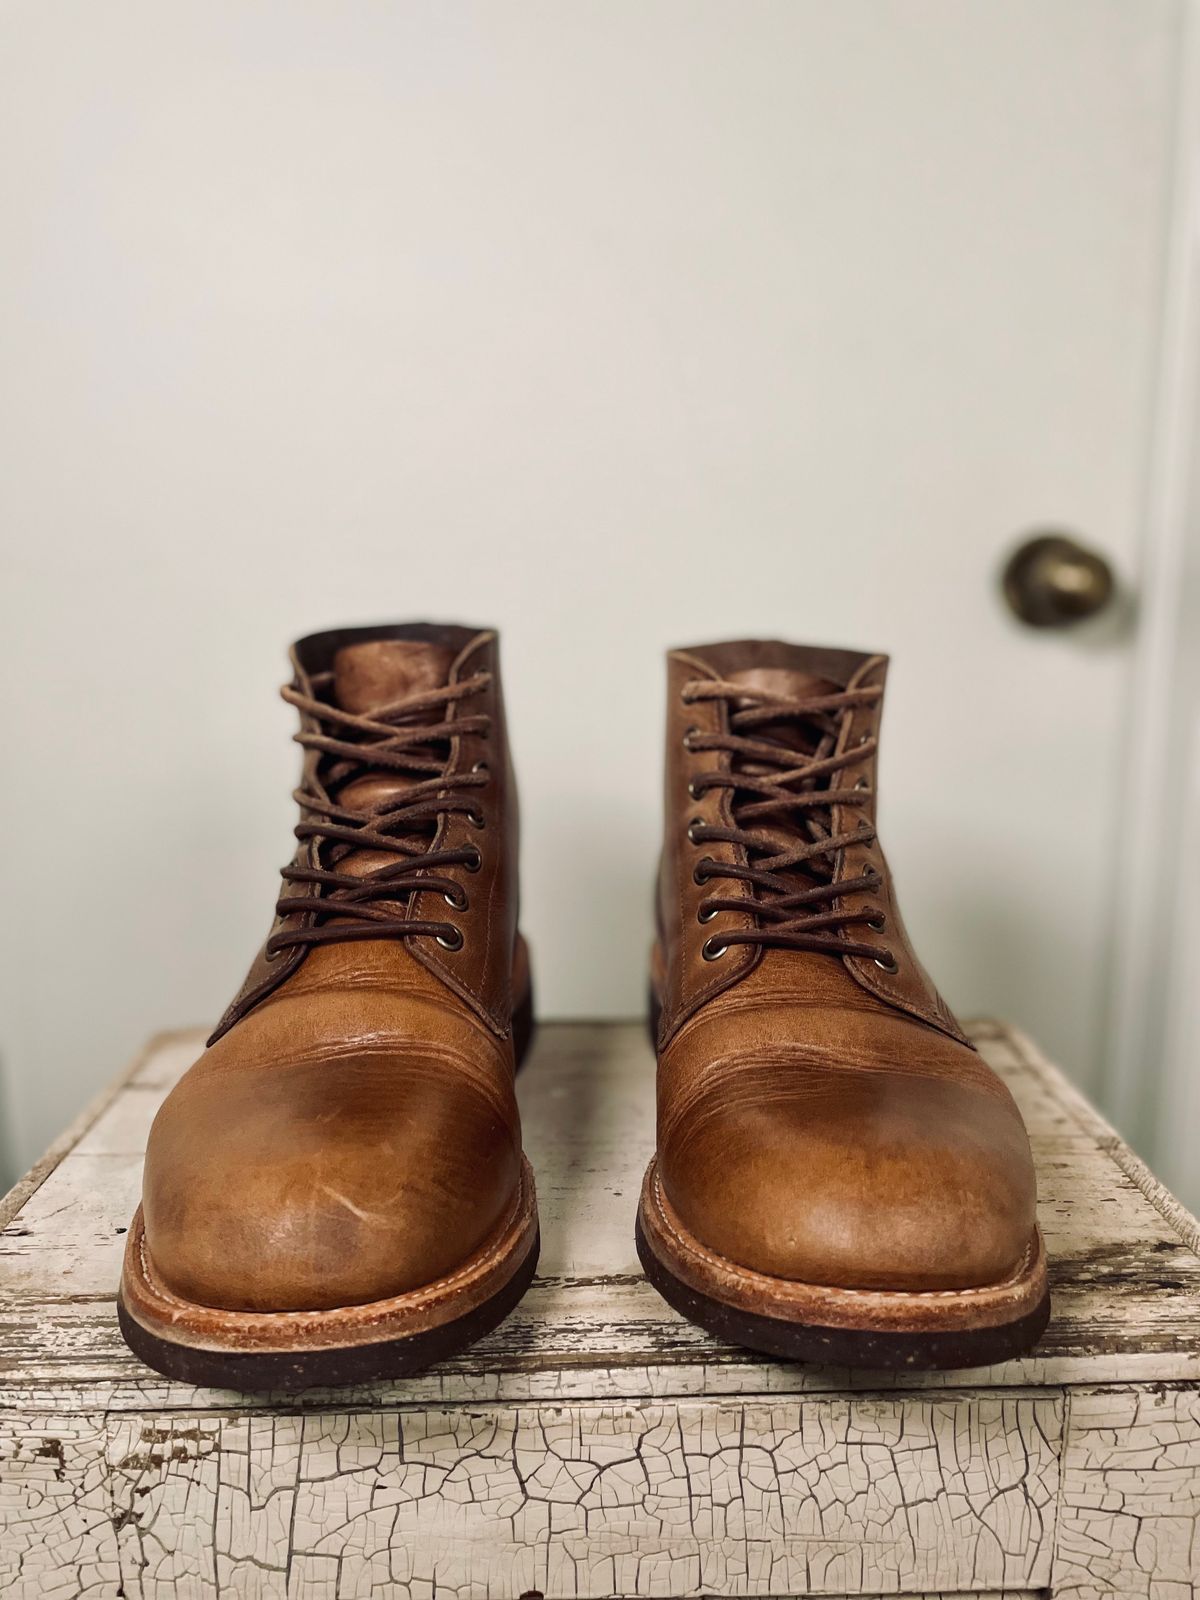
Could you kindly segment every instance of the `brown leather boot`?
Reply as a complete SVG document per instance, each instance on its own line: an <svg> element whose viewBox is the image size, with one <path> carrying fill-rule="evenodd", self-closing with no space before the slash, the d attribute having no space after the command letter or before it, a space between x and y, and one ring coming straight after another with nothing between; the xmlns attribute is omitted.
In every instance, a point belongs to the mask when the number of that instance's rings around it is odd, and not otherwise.
<svg viewBox="0 0 1200 1600"><path fill-rule="evenodd" d="M1035 1179L1027 1135L1012 1097L971 1046L911 951L875 830L877 754L886 657L749 640L700 646L669 655L665 833L653 981L658 1020L658 1151L646 1175L638 1219L639 1251L649 1279L682 1314L726 1340L783 1356L875 1367L973 1365L1003 1359L1034 1344L1049 1315L1045 1258L1035 1216Z"/></svg>
<svg viewBox="0 0 1200 1600"><path fill-rule="evenodd" d="M304 759L296 856L287 868L271 934L204 1052L164 1102L149 1136L141 1206L129 1232L118 1309L129 1346L154 1368L187 1381L245 1390L334 1384L405 1373L460 1349L498 1324L533 1276L539 1246L533 1183L522 1149L512 1078L532 1026L528 959L517 926L517 802L508 750L495 634L460 627L409 625L338 630L303 639L293 650L294 681L282 693L299 710Z"/></svg>

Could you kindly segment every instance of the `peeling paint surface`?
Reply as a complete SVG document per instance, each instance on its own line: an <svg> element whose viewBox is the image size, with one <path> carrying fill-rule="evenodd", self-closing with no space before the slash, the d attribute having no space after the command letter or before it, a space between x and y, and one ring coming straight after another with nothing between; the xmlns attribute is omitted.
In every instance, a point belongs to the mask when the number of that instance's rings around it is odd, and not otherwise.
<svg viewBox="0 0 1200 1600"><path fill-rule="evenodd" d="M1200 1589L1200 1232L1107 1127L1018 1034L987 1023L975 1035L1023 1104L1038 1160L1043 1222L1055 1264L1055 1320L1043 1348L1026 1360L970 1373L890 1376L794 1366L722 1347L675 1317L642 1281L631 1239L638 1176L652 1137L653 1064L640 1030L620 1025L546 1027L521 1089L528 1147L538 1173L545 1243L540 1278L509 1323L454 1363L403 1382L293 1396L242 1397L169 1383L141 1367L118 1339L112 1298L146 1130L159 1101L195 1053L189 1034L161 1040L53 1168L25 1186L0 1235L0 1595L151 1600L169 1597L469 1597L744 1596L1133 1596L1137 1600L1190 1600Z"/></svg>

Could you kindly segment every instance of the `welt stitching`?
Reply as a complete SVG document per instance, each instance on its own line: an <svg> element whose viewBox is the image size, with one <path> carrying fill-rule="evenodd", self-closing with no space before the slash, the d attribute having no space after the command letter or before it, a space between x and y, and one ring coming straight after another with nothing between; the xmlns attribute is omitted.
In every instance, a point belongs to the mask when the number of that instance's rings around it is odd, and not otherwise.
<svg viewBox="0 0 1200 1600"><path fill-rule="evenodd" d="M906 1291L855 1289L830 1285L802 1285L841 1298L894 1298L901 1302L936 1299L956 1300L970 1296L991 1295L1016 1286L1026 1274L1032 1262L1034 1246L1031 1241L1010 1277L994 1284L955 1290ZM665 1212L659 1174L656 1165L651 1183L651 1189L656 1213L663 1226L683 1252L708 1265L715 1265L728 1274L750 1285L765 1283L777 1287L776 1292L801 1285L792 1285L789 1280L772 1278L741 1267L695 1240L683 1235L675 1226Z"/></svg>

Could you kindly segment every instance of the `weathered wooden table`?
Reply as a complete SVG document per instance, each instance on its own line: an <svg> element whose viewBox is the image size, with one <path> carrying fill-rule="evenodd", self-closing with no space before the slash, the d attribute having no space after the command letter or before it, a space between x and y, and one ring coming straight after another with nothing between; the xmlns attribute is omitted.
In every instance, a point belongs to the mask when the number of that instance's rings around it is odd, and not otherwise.
<svg viewBox="0 0 1200 1600"><path fill-rule="evenodd" d="M137 1199L145 1134L159 1100L198 1050L198 1033L165 1036L11 1194L0 1219L0 1591L6 1597L106 1596L421 1597L978 1594L1165 1597L1200 1594L1200 1234L1195 1223L1061 1077L1010 1029L981 1023L974 1035L1023 1105L1039 1164L1042 1220L1053 1262L1054 1320L1030 1359L967 1373L894 1377L778 1363L718 1345L676 1317L641 1279L632 1221L640 1177L653 1140L653 1062L641 1025L548 1025L521 1080L527 1147L537 1172L543 1220L541 1276L504 1327L454 1363L401 1383L288 1397L246 1397L173 1385L139 1365L118 1338L113 1302L125 1229Z"/></svg>

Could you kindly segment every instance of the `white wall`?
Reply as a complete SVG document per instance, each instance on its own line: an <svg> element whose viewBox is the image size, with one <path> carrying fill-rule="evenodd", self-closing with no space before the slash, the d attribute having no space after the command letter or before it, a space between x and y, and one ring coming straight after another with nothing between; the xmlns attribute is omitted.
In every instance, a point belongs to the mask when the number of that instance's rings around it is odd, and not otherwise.
<svg viewBox="0 0 1200 1600"><path fill-rule="evenodd" d="M5 902L0 1049L9 1077L15 1158L24 1163L154 1028L210 1020L229 997L266 928L291 825L292 716L275 697L291 636L338 622L431 618L501 626L526 827L525 894L543 1010L624 1015L641 1008L657 815L663 647L748 632L909 649L904 714L929 734L920 751L889 753L888 840L900 867L938 850L920 822L946 724L921 691L974 648L1008 648L1009 625L983 596L1002 546L1028 517L1078 511L1121 550L1134 550L1156 322L1153 296L1175 7L963 0L442 4L241 0L10 0L0 13L0 368ZM972 871L1008 871L964 831L949 875L909 874L909 924L954 1002L1016 1010L1087 1055L1014 904L1005 911L1011 961L970 961L961 946ZM982 331L984 341L961 401L935 374ZM988 621L953 621L968 584ZM1099 667L1102 700L1119 698L1121 670ZM921 541L938 517L952 561Z"/></svg>

